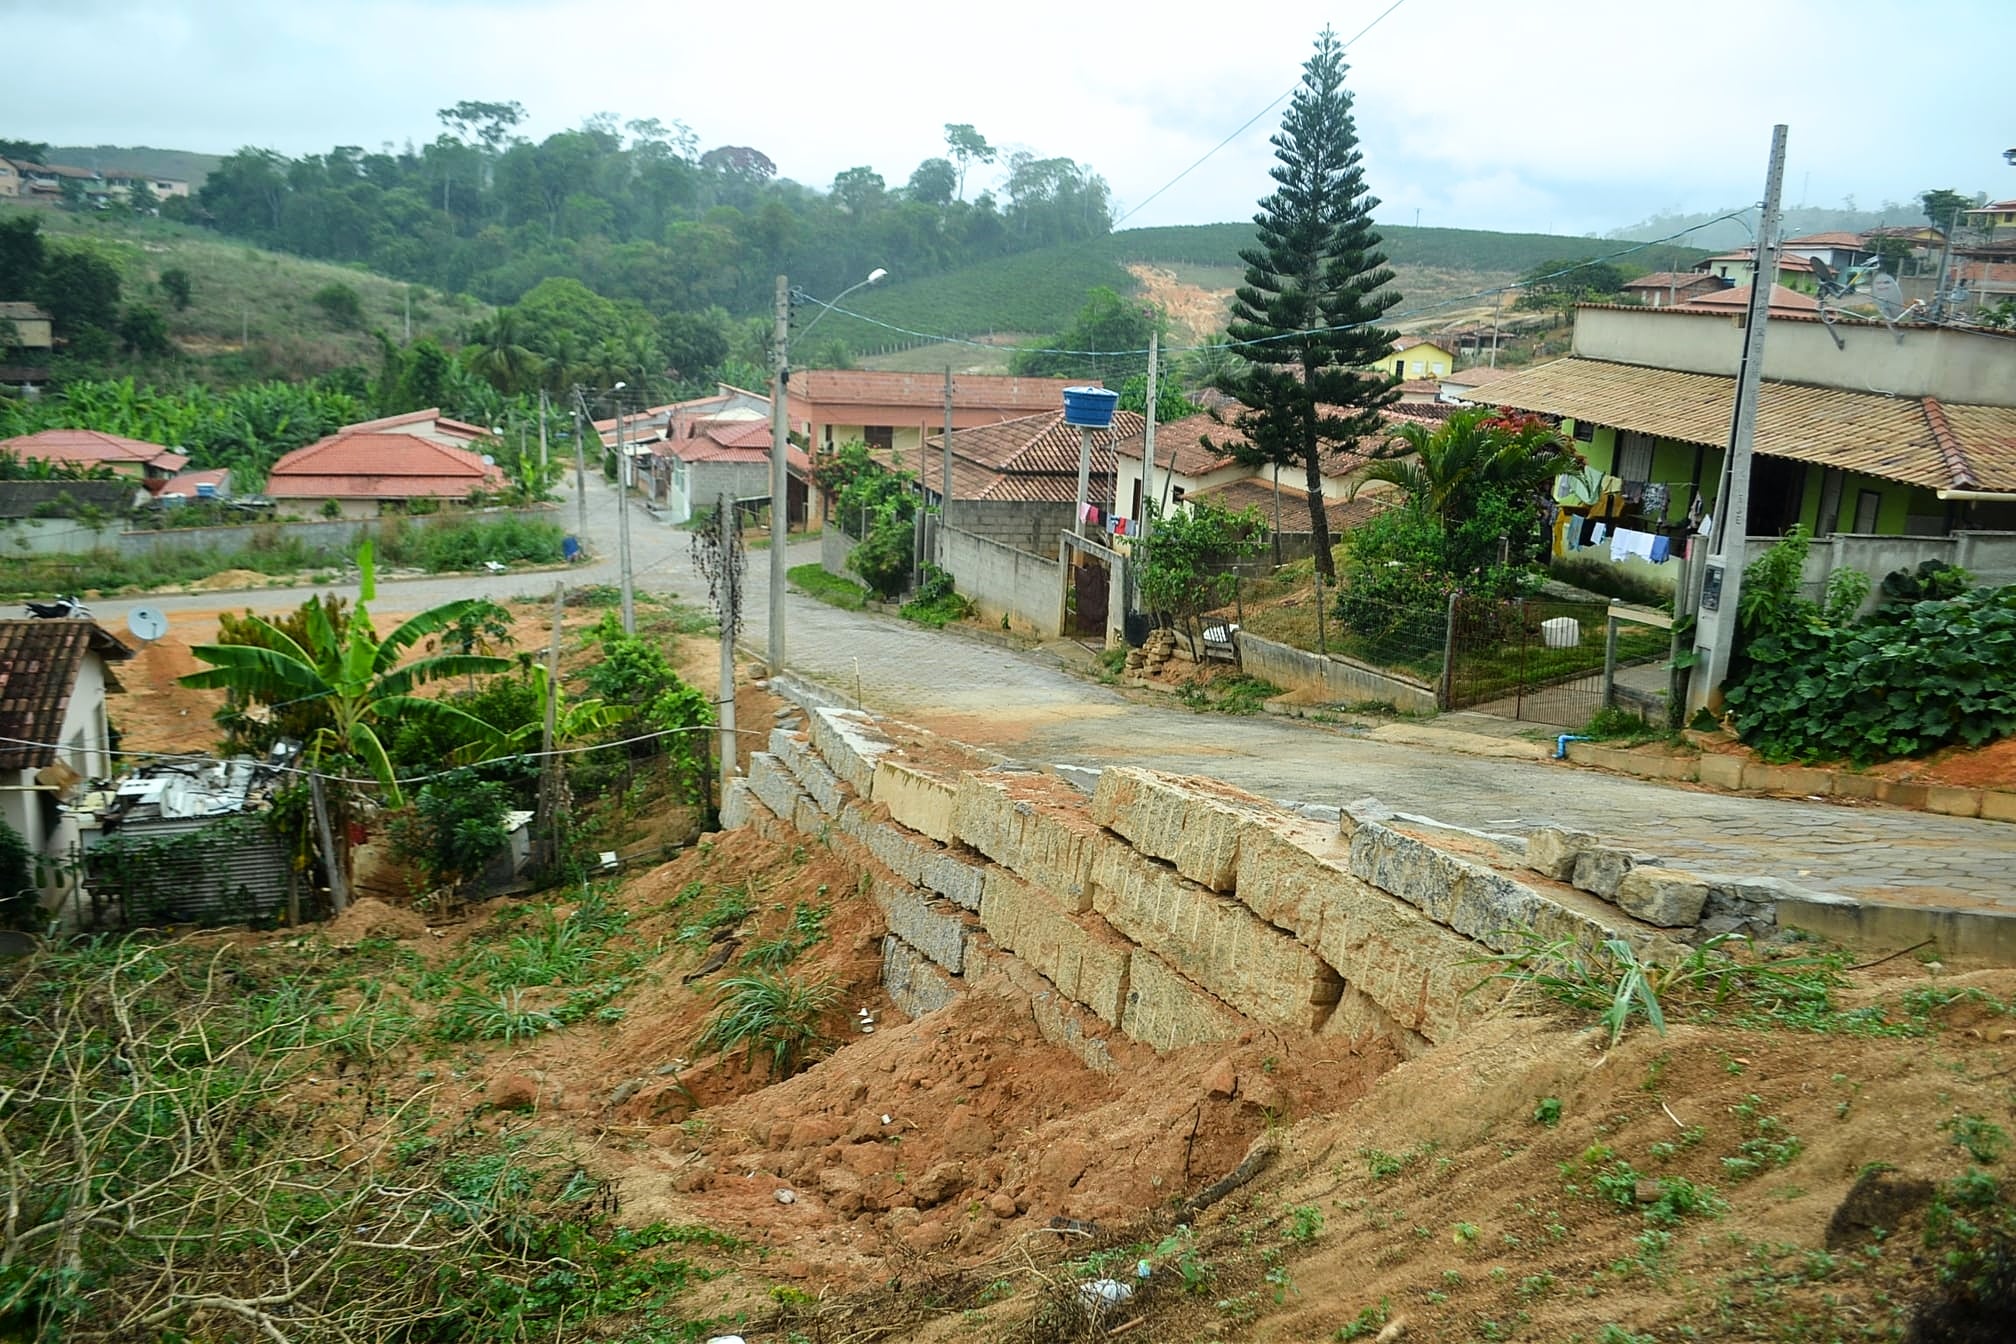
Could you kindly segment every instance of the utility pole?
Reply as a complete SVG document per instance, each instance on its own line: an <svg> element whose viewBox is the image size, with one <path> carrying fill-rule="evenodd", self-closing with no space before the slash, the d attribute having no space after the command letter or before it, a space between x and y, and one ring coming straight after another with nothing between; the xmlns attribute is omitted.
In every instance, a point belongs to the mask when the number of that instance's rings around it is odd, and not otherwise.
<svg viewBox="0 0 2016 1344"><path fill-rule="evenodd" d="M717 695L717 717L720 733L720 797L725 804L730 783L737 771L735 728L735 638L739 621L741 576L735 544L734 530L736 513L734 501L725 493L720 496L718 512L723 591L719 602L720 650L719 683Z"/></svg>
<svg viewBox="0 0 2016 1344"><path fill-rule="evenodd" d="M1151 331L1147 371L1144 449L1143 504L1152 501L1155 458L1156 411L1158 392L1159 334ZM1140 540L1136 548L1144 554L1149 534L1148 508L1144 507L1137 522ZM1119 509L1120 501L1115 499L1115 511Z"/></svg>
<svg viewBox="0 0 2016 1344"><path fill-rule="evenodd" d="M949 364L945 372L943 414L944 418L942 482L941 489L940 520L941 527L945 525L952 497L953 482L954 387L952 370Z"/></svg>
<svg viewBox="0 0 2016 1344"><path fill-rule="evenodd" d="M561 691L558 666L564 616L565 583L555 582L552 632L546 659L546 702L543 715L541 767L534 835L534 870L543 873L551 872L556 865L559 852L559 832L564 776L554 751L557 734L557 709Z"/></svg>
<svg viewBox="0 0 2016 1344"><path fill-rule="evenodd" d="M585 488L585 461L583 395L578 385L575 390L574 425L574 442L576 462L576 482L578 517L578 529L582 543L585 544L587 536L587 508Z"/></svg>
<svg viewBox="0 0 2016 1344"><path fill-rule="evenodd" d="M780 273L776 278L773 348L770 558L767 669L772 678L783 673L786 655L785 610L786 549L788 540L788 353L790 309L788 277Z"/></svg>
<svg viewBox="0 0 2016 1344"><path fill-rule="evenodd" d="M548 484L547 473L549 466L548 434L547 425L548 402L545 389L540 390L540 412L539 416L541 487L542 494Z"/></svg>
<svg viewBox="0 0 2016 1344"><path fill-rule="evenodd" d="M1089 502L1089 479L1094 430L1088 426L1080 426L1080 447L1074 524L1076 536L1082 540L1085 535L1086 520L1085 515Z"/></svg>
<svg viewBox="0 0 2016 1344"><path fill-rule="evenodd" d="M1774 127L1746 324L1727 454L1715 503L1711 550L1704 575L1695 639L1697 656L1688 691L1688 712L1719 709L1738 627L1738 613L1746 547L1749 494L1758 395L1760 391L1771 282L1777 272L1777 251L1787 127L1781 123Z"/></svg>
<svg viewBox="0 0 2016 1344"><path fill-rule="evenodd" d="M620 384L614 393L616 417L616 442L618 487L621 621L625 635L635 635L635 614L629 514L629 489L630 459L624 443L624 415Z"/></svg>

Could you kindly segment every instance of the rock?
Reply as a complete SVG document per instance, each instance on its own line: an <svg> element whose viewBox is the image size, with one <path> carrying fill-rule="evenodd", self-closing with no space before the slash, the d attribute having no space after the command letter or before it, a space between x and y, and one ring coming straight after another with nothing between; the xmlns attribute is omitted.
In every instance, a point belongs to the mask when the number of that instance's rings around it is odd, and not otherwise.
<svg viewBox="0 0 2016 1344"><path fill-rule="evenodd" d="M1220 1098L1232 1098L1237 1092L1238 1080L1235 1065L1230 1056L1221 1059L1206 1072L1203 1082L1204 1089L1209 1096Z"/></svg>
<svg viewBox="0 0 2016 1344"><path fill-rule="evenodd" d="M781 1205L788 1205L797 1202L795 1192L786 1188L779 1188L774 1193L777 1202Z"/></svg>
<svg viewBox="0 0 2016 1344"><path fill-rule="evenodd" d="M1708 898L1708 885L1694 875L1670 869L1638 866L1623 875L1612 896L1621 910L1660 927L1690 927L1699 920Z"/></svg>
<svg viewBox="0 0 2016 1344"><path fill-rule="evenodd" d="M533 1109L537 1103L540 1089L538 1081L524 1074L514 1073L500 1076L492 1081L486 1091L486 1100L494 1109L510 1111L524 1111Z"/></svg>
<svg viewBox="0 0 2016 1344"><path fill-rule="evenodd" d="M1636 1183L1634 1189L1634 1199L1641 1204L1650 1204L1658 1202L1664 1194L1664 1186L1660 1180L1653 1178L1641 1178Z"/></svg>
<svg viewBox="0 0 2016 1344"><path fill-rule="evenodd" d="M1091 1153L1085 1144L1067 1139L1047 1149L1038 1160L1036 1168L1038 1179L1047 1185L1060 1189L1067 1189L1075 1185L1083 1175L1090 1163Z"/></svg>
<svg viewBox="0 0 2016 1344"><path fill-rule="evenodd" d="M920 1207L932 1207L956 1196L971 1183L966 1166L961 1162L947 1161L934 1164L922 1175L909 1183L909 1189Z"/></svg>
<svg viewBox="0 0 2016 1344"><path fill-rule="evenodd" d="M794 1127L791 1123L781 1121L772 1125L768 1130L766 1146L772 1150L781 1150L791 1145Z"/></svg>
<svg viewBox="0 0 2016 1344"><path fill-rule="evenodd" d="M895 1155L887 1145L865 1143L851 1146L843 1152L842 1162L846 1169L864 1177L894 1172L897 1164Z"/></svg>
<svg viewBox="0 0 2016 1344"><path fill-rule="evenodd" d="M837 1140L843 1132L842 1126L834 1119L826 1117L800 1119L789 1128L788 1146L795 1149L822 1147Z"/></svg>
<svg viewBox="0 0 2016 1344"><path fill-rule="evenodd" d="M964 1115L952 1120L944 1132L943 1145L945 1152L952 1157L979 1158L989 1155L994 1149L996 1138L993 1128L976 1116Z"/></svg>
<svg viewBox="0 0 2016 1344"><path fill-rule="evenodd" d="M1597 844L1596 837L1584 831L1555 827L1542 827L1533 832L1527 841L1526 867L1557 882L1572 880L1577 861L1581 855Z"/></svg>
<svg viewBox="0 0 2016 1344"><path fill-rule="evenodd" d="M1634 866L1634 858L1624 851L1604 846L1596 846L1582 852L1576 857L1572 872L1572 885L1608 900L1615 900L1619 885Z"/></svg>
<svg viewBox="0 0 2016 1344"><path fill-rule="evenodd" d="M941 1220L931 1220L919 1224L901 1235L900 1239L906 1247L920 1254L928 1254L942 1248L950 1238L951 1230L947 1223Z"/></svg>
<svg viewBox="0 0 2016 1344"><path fill-rule="evenodd" d="M692 1193L703 1189L710 1181L713 1172L706 1166L697 1162L683 1168L673 1176L671 1183L675 1190L682 1193Z"/></svg>
<svg viewBox="0 0 2016 1344"><path fill-rule="evenodd" d="M636 1095L643 1085L642 1080L633 1079L620 1084L611 1094L609 1103L612 1107L620 1106Z"/></svg>
<svg viewBox="0 0 2016 1344"><path fill-rule="evenodd" d="M986 1205L990 1214L997 1218L1005 1220L1014 1218L1018 1213L1017 1203L1013 1197L1002 1191L997 1191L988 1197Z"/></svg>

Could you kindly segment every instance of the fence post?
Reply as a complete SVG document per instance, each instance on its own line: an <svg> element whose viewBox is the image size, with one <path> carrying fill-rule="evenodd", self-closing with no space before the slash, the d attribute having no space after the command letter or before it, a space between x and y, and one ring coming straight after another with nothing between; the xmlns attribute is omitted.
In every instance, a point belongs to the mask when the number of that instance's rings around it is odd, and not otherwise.
<svg viewBox="0 0 2016 1344"><path fill-rule="evenodd" d="M1452 592L1448 598L1445 628L1445 640L1444 655L1437 696L1439 710L1448 711L1453 707L1453 669L1459 595Z"/></svg>
<svg viewBox="0 0 2016 1344"><path fill-rule="evenodd" d="M1614 692L1617 658L1619 621L1614 612L1606 611L1606 631L1605 656L1601 696L1599 708L1606 710L1612 708L1614 701Z"/></svg>

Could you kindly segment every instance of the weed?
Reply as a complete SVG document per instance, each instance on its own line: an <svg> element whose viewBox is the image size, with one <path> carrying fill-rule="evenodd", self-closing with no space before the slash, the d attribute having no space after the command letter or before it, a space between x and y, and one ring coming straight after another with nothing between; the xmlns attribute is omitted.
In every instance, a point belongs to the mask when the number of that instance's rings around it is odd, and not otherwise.
<svg viewBox="0 0 2016 1344"><path fill-rule="evenodd" d="M1940 1130L1949 1134L1952 1144L1966 1150L1975 1162L1987 1165L1996 1163L2008 1147L2008 1135L1999 1125L1978 1115L1956 1115L1941 1123Z"/></svg>
<svg viewBox="0 0 2016 1344"><path fill-rule="evenodd" d="M1737 1180L1746 1180L1768 1170L1788 1166L1803 1149L1803 1142L1789 1131L1779 1117L1763 1113L1761 1097L1751 1094L1731 1110L1748 1134L1739 1144L1736 1155L1722 1158L1722 1166Z"/></svg>
<svg viewBox="0 0 2016 1344"><path fill-rule="evenodd" d="M861 611L867 603L867 591L859 584L845 578L828 573L817 563L792 567L787 572L788 581L807 595L827 604L846 610Z"/></svg>
<svg viewBox="0 0 2016 1344"><path fill-rule="evenodd" d="M1548 1128L1557 1126L1563 1114L1563 1104L1558 1097L1549 1096L1541 1098L1536 1104L1532 1116L1533 1122Z"/></svg>
<svg viewBox="0 0 2016 1344"><path fill-rule="evenodd" d="M795 1072L807 1051L819 1042L818 1021L839 999L840 987L828 981L806 982L759 971L730 977L720 983L717 1010L695 1043L695 1052L726 1051L745 1045L750 1068L759 1050L769 1054L769 1072L773 1078L787 1078Z"/></svg>
<svg viewBox="0 0 2016 1344"><path fill-rule="evenodd" d="M1459 1246L1466 1246L1475 1242L1480 1234L1479 1228L1472 1224L1460 1221L1452 1225L1452 1241Z"/></svg>
<svg viewBox="0 0 2016 1344"><path fill-rule="evenodd" d="M1285 1234L1289 1240L1303 1244L1313 1241L1323 1230L1325 1220L1320 1210L1310 1204L1292 1208L1289 1212L1289 1226Z"/></svg>
<svg viewBox="0 0 2016 1344"><path fill-rule="evenodd" d="M1352 1341L1374 1336L1387 1325L1390 1318L1390 1300L1383 1298L1376 1307L1370 1306L1363 1308L1353 1320L1333 1332L1332 1339L1338 1341Z"/></svg>
<svg viewBox="0 0 2016 1344"><path fill-rule="evenodd" d="M476 1039L499 1040L510 1043L526 1040L564 1025L555 1013L529 1007L524 1002L521 990L514 988L502 995L490 997L466 990L443 1008L436 1022L436 1031L444 1040L461 1041Z"/></svg>

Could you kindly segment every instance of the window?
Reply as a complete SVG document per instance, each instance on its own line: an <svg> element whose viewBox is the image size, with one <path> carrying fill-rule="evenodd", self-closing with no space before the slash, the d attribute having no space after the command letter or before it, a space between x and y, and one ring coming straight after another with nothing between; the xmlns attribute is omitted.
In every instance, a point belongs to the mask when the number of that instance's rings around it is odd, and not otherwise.
<svg viewBox="0 0 2016 1344"><path fill-rule="evenodd" d="M863 438L866 446L872 449L889 450L893 449L893 426L874 426L870 425L863 428Z"/></svg>
<svg viewBox="0 0 2016 1344"><path fill-rule="evenodd" d="M1411 373L1415 376L1421 376L1425 371L1425 365L1423 361L1417 360L1412 362L1411 369Z"/></svg>
<svg viewBox="0 0 2016 1344"><path fill-rule="evenodd" d="M1853 531L1858 534L1868 535L1877 533L1881 501L1880 492L1863 490L1858 492Z"/></svg>
<svg viewBox="0 0 2016 1344"><path fill-rule="evenodd" d="M1393 375L1397 378L1404 377L1405 371L1405 360L1395 360L1393 368Z"/></svg>
<svg viewBox="0 0 2016 1344"><path fill-rule="evenodd" d="M1635 431L1621 431L1615 466L1612 473L1627 481L1648 481L1651 473L1654 439L1649 435Z"/></svg>
<svg viewBox="0 0 2016 1344"><path fill-rule="evenodd" d="M1584 443L1592 443L1595 426L1593 422L1585 420L1579 420L1574 423L1573 436L1576 441Z"/></svg>

